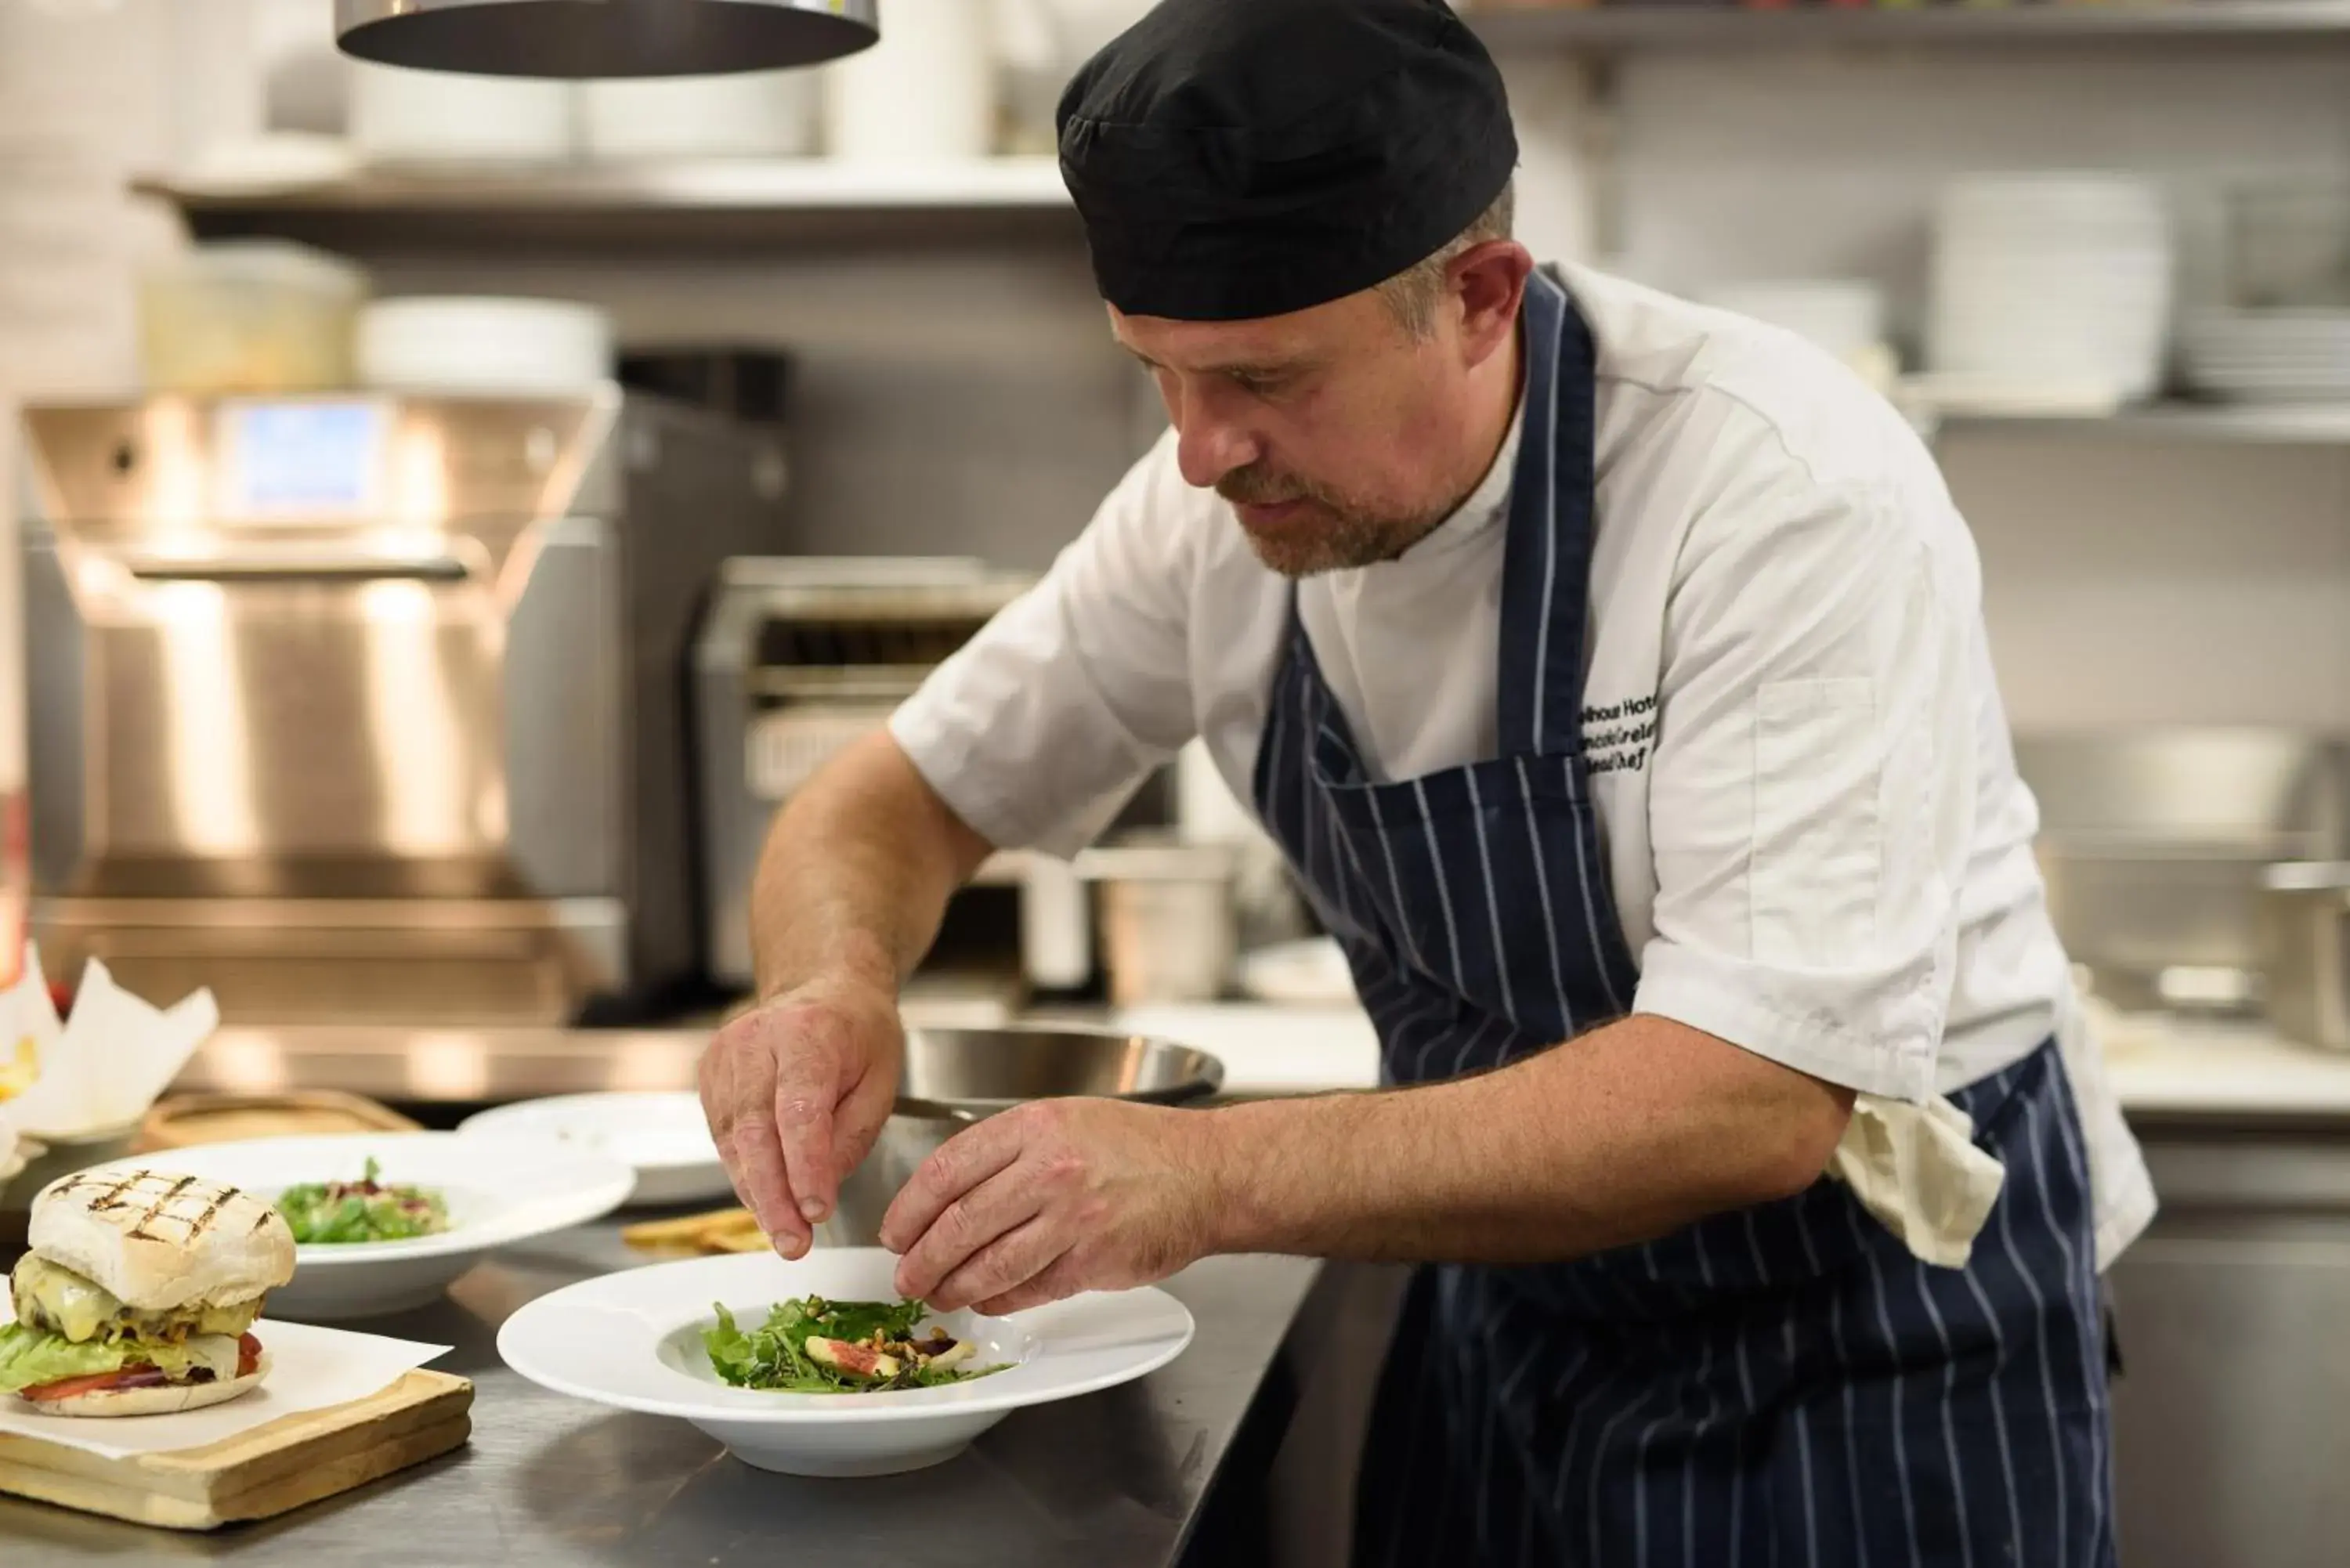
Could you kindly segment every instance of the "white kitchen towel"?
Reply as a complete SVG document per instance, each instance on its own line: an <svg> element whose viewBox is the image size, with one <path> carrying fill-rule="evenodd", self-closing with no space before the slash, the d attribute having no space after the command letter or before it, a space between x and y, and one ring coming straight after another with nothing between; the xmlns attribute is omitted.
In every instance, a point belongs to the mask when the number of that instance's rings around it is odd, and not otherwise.
<svg viewBox="0 0 2350 1568"><path fill-rule="evenodd" d="M1829 1164L1827 1175L1845 1183L1867 1210L1923 1262L1942 1267L1963 1268L2004 1182L2002 1163L1972 1143L1972 1120L1946 1098L1920 1105L1868 1095L1857 1096L1847 1128Z"/></svg>

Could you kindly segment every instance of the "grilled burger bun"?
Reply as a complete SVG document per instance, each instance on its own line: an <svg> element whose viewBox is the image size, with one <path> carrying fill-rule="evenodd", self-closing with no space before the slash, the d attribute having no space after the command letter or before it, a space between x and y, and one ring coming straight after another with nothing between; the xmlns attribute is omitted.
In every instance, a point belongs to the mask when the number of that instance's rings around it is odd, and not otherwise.
<svg viewBox="0 0 2350 1568"><path fill-rule="evenodd" d="M260 1311L266 1291L292 1278L296 1249L284 1220L265 1201L236 1189L168 1171L120 1169L80 1173L54 1183L36 1199L27 1232L31 1250L14 1270L10 1286L17 1324L0 1329L0 1387L47 1411L91 1416L135 1415L195 1408L237 1397L256 1386L267 1370L259 1342L246 1332Z"/></svg>
<svg viewBox="0 0 2350 1568"><path fill-rule="evenodd" d="M264 1199L224 1184L164 1171L140 1169L76 1173L53 1183L35 1199L26 1236L31 1251L95 1284L131 1309L153 1314L201 1303L224 1306L252 1301L293 1278L296 1245L283 1218Z"/></svg>

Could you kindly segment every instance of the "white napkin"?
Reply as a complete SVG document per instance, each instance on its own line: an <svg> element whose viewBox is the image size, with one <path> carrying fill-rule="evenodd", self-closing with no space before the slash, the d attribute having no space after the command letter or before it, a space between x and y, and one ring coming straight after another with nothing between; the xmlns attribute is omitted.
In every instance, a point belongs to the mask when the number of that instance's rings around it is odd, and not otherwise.
<svg viewBox="0 0 2350 1568"><path fill-rule="evenodd" d="M450 1348L307 1324L264 1319L252 1329L270 1359L270 1371L258 1389L231 1401L192 1411L121 1418L88 1418L39 1414L23 1400L0 1396L0 1433L53 1442L109 1459L198 1448L232 1438L287 1415L345 1404L378 1393L411 1370L445 1355ZM13 1308L0 1297L0 1324L13 1320Z"/></svg>
<svg viewBox="0 0 2350 1568"><path fill-rule="evenodd" d="M5 1104L25 1092L38 1077L42 1063L52 1055L62 1027L50 997L36 944L25 942L17 979L0 998L0 1104Z"/></svg>
<svg viewBox="0 0 2350 1568"><path fill-rule="evenodd" d="M1963 1268L2004 1182L2002 1163L1973 1144L1971 1118L1944 1097L1922 1105L1863 1094L1856 1098L1848 1127L1828 1166L1827 1175L1846 1184L1867 1210L1924 1262L1949 1268Z"/></svg>
<svg viewBox="0 0 2350 1568"><path fill-rule="evenodd" d="M39 1075L7 1104L9 1116L23 1133L36 1138L67 1137L128 1124L143 1115L218 1025L218 1011L209 990L200 990L168 1009L158 1009L117 985L103 963L94 959L87 963L69 1019L60 1025L40 977L37 953L27 944L24 978L12 992L19 1044L29 1040Z"/></svg>

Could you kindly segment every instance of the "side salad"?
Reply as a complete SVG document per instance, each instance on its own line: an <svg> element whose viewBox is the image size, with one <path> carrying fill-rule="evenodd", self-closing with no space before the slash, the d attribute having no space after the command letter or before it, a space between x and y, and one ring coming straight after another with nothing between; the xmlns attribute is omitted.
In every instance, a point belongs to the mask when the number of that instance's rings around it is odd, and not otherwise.
<svg viewBox="0 0 2350 1568"><path fill-rule="evenodd" d="M976 1346L935 1326L920 1340L914 1333L928 1314L923 1303L835 1302L811 1295L775 1303L764 1324L745 1332L724 1304L715 1305L717 1323L702 1333L712 1370L730 1386L769 1391L813 1394L852 1394L941 1386L986 1376L1003 1368L971 1366Z"/></svg>
<svg viewBox="0 0 2350 1568"><path fill-rule="evenodd" d="M359 1181L300 1184L286 1189L277 1197L276 1207L286 1220L297 1244L364 1243L404 1240L442 1233L450 1228L445 1200L438 1191L413 1186L380 1183L379 1163L370 1157Z"/></svg>

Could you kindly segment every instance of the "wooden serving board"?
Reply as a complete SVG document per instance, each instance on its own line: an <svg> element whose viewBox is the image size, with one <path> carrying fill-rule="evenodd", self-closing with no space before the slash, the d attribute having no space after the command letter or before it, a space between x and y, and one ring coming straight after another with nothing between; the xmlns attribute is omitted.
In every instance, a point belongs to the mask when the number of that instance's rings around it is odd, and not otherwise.
<svg viewBox="0 0 2350 1568"><path fill-rule="evenodd" d="M296 1413L203 1449L109 1459L48 1441L0 1433L0 1491L143 1524L195 1532L276 1515L398 1471L463 1445L469 1438L473 1384L463 1378L428 1370L412 1370L372 1397L329 1408Z"/></svg>

